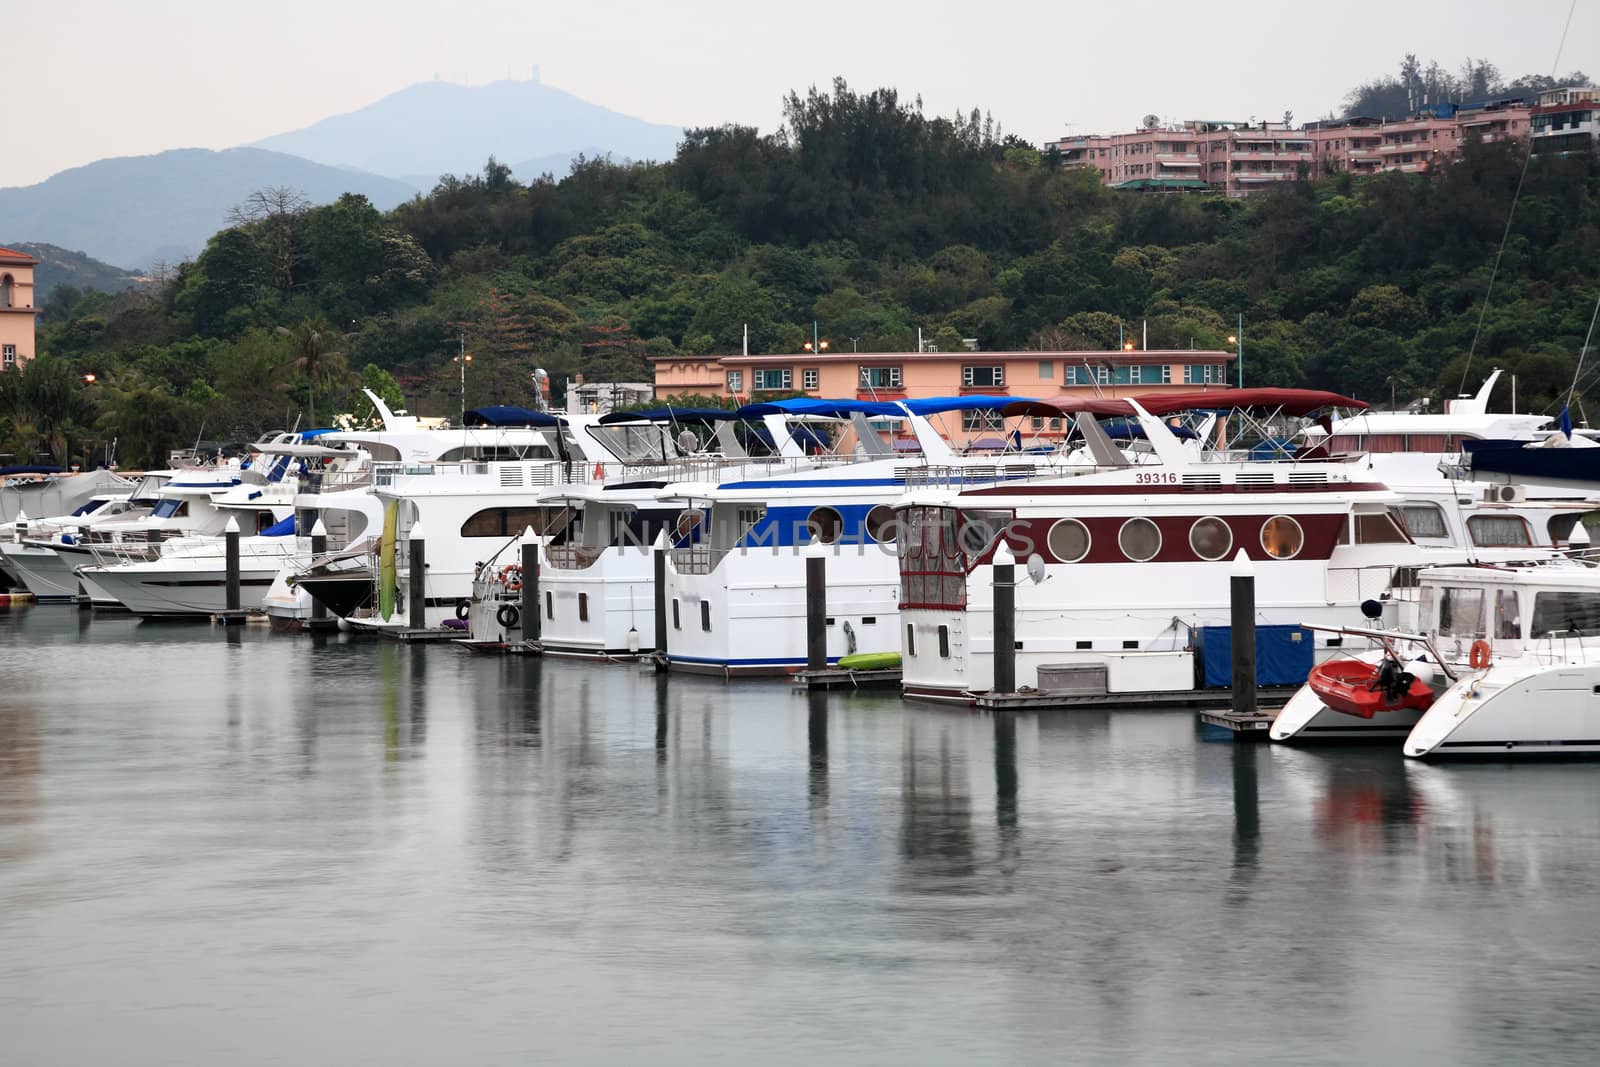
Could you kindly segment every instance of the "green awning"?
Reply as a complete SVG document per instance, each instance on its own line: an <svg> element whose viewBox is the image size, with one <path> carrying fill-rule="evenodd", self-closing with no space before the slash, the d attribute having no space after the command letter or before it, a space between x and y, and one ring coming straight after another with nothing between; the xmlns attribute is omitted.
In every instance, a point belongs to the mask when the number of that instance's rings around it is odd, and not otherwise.
<svg viewBox="0 0 1600 1067"><path fill-rule="evenodd" d="M1208 190L1212 188L1207 182L1197 179L1135 179L1109 186L1113 189L1136 191L1157 191Z"/></svg>

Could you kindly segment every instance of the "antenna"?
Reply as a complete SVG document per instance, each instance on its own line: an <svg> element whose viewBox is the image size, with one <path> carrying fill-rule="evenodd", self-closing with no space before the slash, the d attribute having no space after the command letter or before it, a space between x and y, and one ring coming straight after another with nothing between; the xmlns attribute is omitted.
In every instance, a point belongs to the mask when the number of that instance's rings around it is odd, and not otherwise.
<svg viewBox="0 0 1600 1067"><path fill-rule="evenodd" d="M1156 130L1161 124L1161 120L1159 115L1154 113L1149 113L1144 116L1143 121L1143 128L1147 130Z"/></svg>

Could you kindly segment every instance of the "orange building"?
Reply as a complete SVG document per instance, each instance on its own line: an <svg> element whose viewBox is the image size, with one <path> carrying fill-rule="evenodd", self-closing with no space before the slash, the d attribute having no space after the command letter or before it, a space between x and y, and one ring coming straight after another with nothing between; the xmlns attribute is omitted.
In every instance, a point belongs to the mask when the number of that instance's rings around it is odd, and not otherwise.
<svg viewBox="0 0 1600 1067"><path fill-rule="evenodd" d="M35 355L35 328L34 269L38 262L23 253L0 247L0 370L14 369Z"/></svg>
<svg viewBox="0 0 1600 1067"><path fill-rule="evenodd" d="M846 353L655 357L655 391L657 400L690 393L741 401L798 393L819 397L882 400L975 394L1046 398L1063 393L1107 397L1228 387L1235 353L1215 350L1148 350ZM991 428L980 412L964 414L958 444ZM1039 433L1060 432L1061 427L1034 420Z"/></svg>

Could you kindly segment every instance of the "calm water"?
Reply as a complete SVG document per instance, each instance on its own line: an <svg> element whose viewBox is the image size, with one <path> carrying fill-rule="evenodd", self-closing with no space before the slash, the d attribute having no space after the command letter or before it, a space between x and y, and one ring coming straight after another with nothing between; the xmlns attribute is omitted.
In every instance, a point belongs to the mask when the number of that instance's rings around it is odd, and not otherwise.
<svg viewBox="0 0 1600 1067"><path fill-rule="evenodd" d="M148 624L37 607L0 616L0 1057L6 1064L533 1063L1395 1062L1592 1062L1600 1000L1600 766L1407 766L1394 751L1292 751L1204 740L1187 713L1077 713L993 719L860 694L810 700L773 685L655 678L637 670L471 656L458 650Z"/></svg>

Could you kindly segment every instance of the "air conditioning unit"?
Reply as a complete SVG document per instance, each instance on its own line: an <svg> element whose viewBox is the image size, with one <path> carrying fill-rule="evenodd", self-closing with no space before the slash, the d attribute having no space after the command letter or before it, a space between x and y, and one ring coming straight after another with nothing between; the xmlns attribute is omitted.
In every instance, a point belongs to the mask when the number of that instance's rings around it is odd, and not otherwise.
<svg viewBox="0 0 1600 1067"><path fill-rule="evenodd" d="M1524 503L1527 498L1525 488L1519 485L1503 484L1489 485L1484 491L1484 500L1497 503Z"/></svg>

